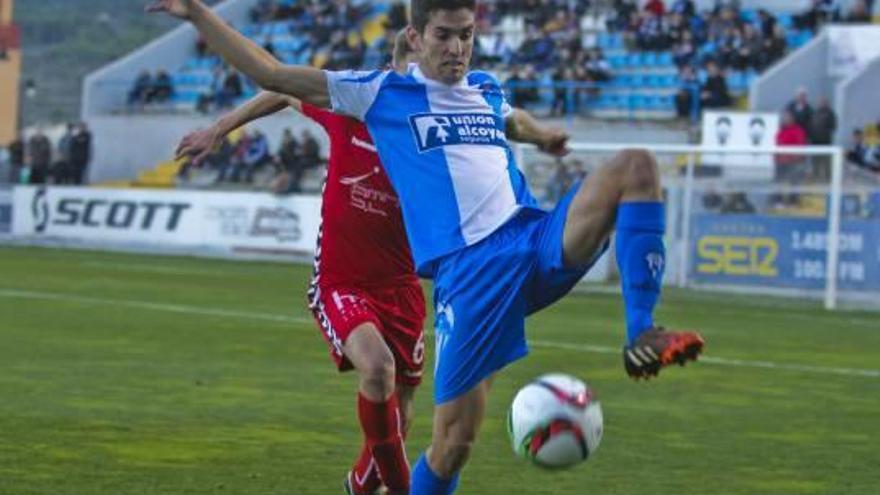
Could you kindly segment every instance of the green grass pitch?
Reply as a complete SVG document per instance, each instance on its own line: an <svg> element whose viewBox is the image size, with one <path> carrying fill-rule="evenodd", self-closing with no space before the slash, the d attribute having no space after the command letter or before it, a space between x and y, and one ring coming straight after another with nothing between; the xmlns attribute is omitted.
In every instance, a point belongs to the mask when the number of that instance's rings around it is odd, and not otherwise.
<svg viewBox="0 0 880 495"><path fill-rule="evenodd" d="M0 248L0 494L150 494L340 494L342 477L358 451L360 437L355 424L355 376L337 374L303 301L310 268L306 266L24 248ZM825 312L811 303L669 290L660 306L658 321L702 331L707 340L706 361L666 371L647 384L626 380L620 357L622 310L618 297L610 294L574 294L528 321L532 355L506 369L495 383L487 419L458 493L466 494L876 494L880 488L880 320L875 313ZM592 460L569 471L542 471L513 456L505 431L505 411L517 388L539 374L554 371L569 373L589 381L602 401L606 426L602 445ZM417 398L417 417L407 446L412 460L429 442L432 385L429 374Z"/></svg>

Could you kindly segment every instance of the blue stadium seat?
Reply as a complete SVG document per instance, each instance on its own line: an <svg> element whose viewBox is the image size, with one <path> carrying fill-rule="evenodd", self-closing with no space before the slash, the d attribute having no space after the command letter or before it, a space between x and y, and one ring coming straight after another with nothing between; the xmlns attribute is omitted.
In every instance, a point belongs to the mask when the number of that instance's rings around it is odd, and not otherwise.
<svg viewBox="0 0 880 495"><path fill-rule="evenodd" d="M665 51L658 54L658 65L663 66L669 66L674 65L673 56L671 52Z"/></svg>
<svg viewBox="0 0 880 495"><path fill-rule="evenodd" d="M658 99L657 109L663 111L675 111L675 99L674 95L661 95L657 97Z"/></svg>
<svg viewBox="0 0 880 495"><path fill-rule="evenodd" d="M627 87L631 84L629 76L624 74L618 74L611 80L612 86L617 87Z"/></svg>
<svg viewBox="0 0 880 495"><path fill-rule="evenodd" d="M196 91L179 90L174 92L172 96L172 101L176 103L190 103L195 104L199 97L200 93Z"/></svg>
<svg viewBox="0 0 880 495"><path fill-rule="evenodd" d="M642 56L642 64L652 67L658 65L658 57L656 52L645 52Z"/></svg>
<svg viewBox="0 0 880 495"><path fill-rule="evenodd" d="M630 76L630 85L635 87L639 87L647 85L646 76L639 74L635 74Z"/></svg>
<svg viewBox="0 0 880 495"><path fill-rule="evenodd" d="M787 31L792 30L793 26L793 19L791 15L786 13L781 13L777 15L777 22Z"/></svg>
<svg viewBox="0 0 880 495"><path fill-rule="evenodd" d="M627 55L612 55L607 58L609 63L614 69L619 69L627 66Z"/></svg>
<svg viewBox="0 0 880 495"><path fill-rule="evenodd" d="M637 67L643 65L642 58L642 54L638 52L628 54L627 62L629 66L633 67Z"/></svg>
<svg viewBox="0 0 880 495"><path fill-rule="evenodd" d="M647 96L640 94L632 94L629 99L629 103L632 109L637 110L643 110L648 109L648 105L649 99Z"/></svg>
<svg viewBox="0 0 880 495"><path fill-rule="evenodd" d="M743 73L739 71L730 71L725 79L730 90L738 92L743 90L746 88L746 84L745 77Z"/></svg>

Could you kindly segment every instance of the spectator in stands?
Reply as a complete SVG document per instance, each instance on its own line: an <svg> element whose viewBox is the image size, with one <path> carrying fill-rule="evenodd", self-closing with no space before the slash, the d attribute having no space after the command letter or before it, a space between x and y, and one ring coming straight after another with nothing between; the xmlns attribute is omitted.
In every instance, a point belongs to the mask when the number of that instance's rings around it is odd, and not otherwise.
<svg viewBox="0 0 880 495"><path fill-rule="evenodd" d="M128 101L129 105L142 105L146 103L153 86L153 82L151 74L147 70L143 70L139 74L134 83L132 88L129 92L128 97Z"/></svg>
<svg viewBox="0 0 880 495"><path fill-rule="evenodd" d="M852 143L847 151L846 156L847 160L861 167L868 168L869 158L873 151L873 148L865 143L863 131L860 129L853 130Z"/></svg>
<svg viewBox="0 0 880 495"><path fill-rule="evenodd" d="M277 154L280 172L279 176L283 177L286 184L280 185L275 189L290 192L300 192L304 169L299 158L299 144L295 138L290 128L285 128L282 137L282 141Z"/></svg>
<svg viewBox="0 0 880 495"><path fill-rule="evenodd" d="M266 165L272 163L272 157L269 148L268 140L262 132L258 130L254 130L247 140L244 152L239 163L245 172L245 182L249 183L253 183L255 173L260 169ZM233 174L233 181L238 181L239 175L234 169Z"/></svg>
<svg viewBox="0 0 880 495"><path fill-rule="evenodd" d="M758 20L761 37L766 40L771 38L774 36L777 20L771 13L764 9L758 9Z"/></svg>
<svg viewBox="0 0 880 495"><path fill-rule="evenodd" d="M393 33L395 33L404 28L408 24L407 13L407 8L405 2L397 1L392 3L389 9L387 18L385 22L385 28Z"/></svg>
<svg viewBox="0 0 880 495"><path fill-rule="evenodd" d="M701 106L704 108L716 108L730 106L731 100L726 81L724 75L716 62L710 61L707 65L707 78L700 91Z"/></svg>
<svg viewBox="0 0 880 495"><path fill-rule="evenodd" d="M57 146L56 160L53 166L53 171L54 183L59 184L67 184L72 183L71 160L71 148L74 132L76 127L73 122L67 123L65 132L58 141Z"/></svg>
<svg viewBox="0 0 880 495"><path fill-rule="evenodd" d="M238 72L232 68L227 68L223 74L222 79L222 85L216 96L216 104L218 108L225 109L233 106L235 100L243 96L243 86L241 78Z"/></svg>
<svg viewBox="0 0 880 495"><path fill-rule="evenodd" d="M263 23L272 20L277 6L276 5L274 0L260 0L250 9L249 13L250 21L255 24Z"/></svg>
<svg viewBox="0 0 880 495"><path fill-rule="evenodd" d="M304 129L301 136L301 149L299 158L302 162L301 166L307 169L319 166L324 162L320 155L320 145L309 129Z"/></svg>
<svg viewBox="0 0 880 495"><path fill-rule="evenodd" d="M784 57L787 47L787 42L786 33L784 27L778 24L774 27L774 31L772 36L763 40L763 47L761 63L763 67L767 67Z"/></svg>
<svg viewBox="0 0 880 495"><path fill-rule="evenodd" d="M92 135L86 123L80 122L72 138L70 146L71 181L73 184L80 185L84 183L85 173L91 159L91 153Z"/></svg>
<svg viewBox="0 0 880 495"><path fill-rule="evenodd" d="M587 55L587 60L585 65L587 78L589 82L599 83L609 81L613 77L612 68L608 61L606 60L602 51L598 48L592 48Z"/></svg>
<svg viewBox="0 0 880 495"><path fill-rule="evenodd" d="M736 192L725 196L720 207L720 212L726 214L748 214L755 213L756 209L755 208L748 199L746 193L742 192Z"/></svg>
<svg viewBox="0 0 880 495"><path fill-rule="evenodd" d="M631 24L633 18L633 14L637 14L638 8L634 0L615 0L614 5L615 15L613 19L608 22L608 31L622 31L627 29Z"/></svg>
<svg viewBox="0 0 880 495"><path fill-rule="evenodd" d="M648 0L644 8L648 12L652 13L655 17L660 17L664 16L665 12L665 5L662 0Z"/></svg>
<svg viewBox="0 0 880 495"><path fill-rule="evenodd" d="M811 116L810 124L808 128L809 136L811 144L818 145L828 145L832 144L833 136L837 126L837 117L827 97L821 97L818 101L817 107Z"/></svg>
<svg viewBox="0 0 880 495"><path fill-rule="evenodd" d="M499 31L490 36L481 36L478 40L481 46L483 56L481 62L491 67L497 64L508 64L514 51L505 37L504 33Z"/></svg>
<svg viewBox="0 0 880 495"><path fill-rule="evenodd" d="M208 53L208 46L206 41L203 36L199 32L195 45L195 49L197 58L201 59L206 57Z"/></svg>
<svg viewBox="0 0 880 495"><path fill-rule="evenodd" d="M28 141L27 148L29 155L29 165L30 171L29 184L42 184L46 183L49 177L50 166L52 162L52 146L50 141L40 128Z"/></svg>
<svg viewBox="0 0 880 495"><path fill-rule="evenodd" d="M692 34L689 30L683 32L681 41L676 45L672 47L673 61L680 71L683 66L689 66L693 64L695 60L696 50Z"/></svg>
<svg viewBox="0 0 880 495"><path fill-rule="evenodd" d="M169 74L163 70L159 70L153 83L151 90L147 98L147 102L164 103L170 99L174 92L173 82Z"/></svg>
<svg viewBox="0 0 880 495"><path fill-rule="evenodd" d="M864 0L856 0L852 5L851 9L845 19L845 23L871 23L871 16L867 5Z"/></svg>
<svg viewBox="0 0 880 495"><path fill-rule="evenodd" d="M690 116L692 106L694 102L694 91L699 89L699 80L692 66L686 65L681 68L679 75L679 90L675 98L676 109L678 118L686 118Z"/></svg>
<svg viewBox="0 0 880 495"><path fill-rule="evenodd" d="M742 37L737 51L734 55L732 65L734 69L742 71L751 68L758 70L762 68L761 54L763 43L756 29L750 24L744 24L742 30Z"/></svg>
<svg viewBox="0 0 880 495"><path fill-rule="evenodd" d="M505 86L512 106L516 107L525 108L531 104L540 100L537 87L533 85L537 83L534 72L529 65L524 68L515 65L512 69L510 77L505 82Z"/></svg>
<svg viewBox="0 0 880 495"><path fill-rule="evenodd" d="M687 20L694 16L696 12L695 4L693 0L675 0L670 8L670 12L676 14L681 15L686 20Z"/></svg>
<svg viewBox="0 0 880 495"><path fill-rule="evenodd" d="M666 49L668 45L667 40L665 23L662 17L649 10L645 14L639 26L636 36L636 43L639 49L647 51L657 51Z"/></svg>
<svg viewBox="0 0 880 495"><path fill-rule="evenodd" d="M808 137L806 132L797 121L794 115L790 110L785 110L782 115L779 130L776 137L776 142L777 146L806 146L808 143ZM790 182L799 182L806 178L806 170L804 166L806 162L802 155L780 154L776 156L776 180Z"/></svg>
<svg viewBox="0 0 880 495"><path fill-rule="evenodd" d="M557 69L553 76L554 90L554 98L551 105L550 117L565 115L568 104L570 89L568 83L574 79L574 71L570 66L560 65Z"/></svg>
<svg viewBox="0 0 880 495"><path fill-rule="evenodd" d="M785 109L790 112L797 123L802 129L809 129L811 123L813 111L812 107L809 103L807 89L802 86L797 89L796 94L794 99L786 105Z"/></svg>
<svg viewBox="0 0 880 495"><path fill-rule="evenodd" d="M9 154L9 161L10 165L9 174L9 183L20 183L21 172L25 164L25 143L23 135L19 132L14 140L9 145L7 149Z"/></svg>

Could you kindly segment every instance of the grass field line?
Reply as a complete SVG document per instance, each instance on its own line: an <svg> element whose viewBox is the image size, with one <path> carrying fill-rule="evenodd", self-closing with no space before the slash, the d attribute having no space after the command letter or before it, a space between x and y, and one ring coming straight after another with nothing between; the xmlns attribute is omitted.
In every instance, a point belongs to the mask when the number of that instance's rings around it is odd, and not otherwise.
<svg viewBox="0 0 880 495"><path fill-rule="evenodd" d="M186 305L135 300L115 299L82 296L67 294L5 288L0 288L0 297L9 298L53 300L92 305L105 305L195 315L229 317L285 323L294 323L305 324L314 322L311 318L262 312L237 311ZM792 363L736 359L710 356L702 356L699 362L716 365L803 372L830 375L857 376L875 378L880 378L880 370L816 366ZM544 348L603 354L619 354L622 350L613 347L559 342L537 339L529 339L530 346L537 348ZM431 330L426 330L426 334L431 334Z"/></svg>

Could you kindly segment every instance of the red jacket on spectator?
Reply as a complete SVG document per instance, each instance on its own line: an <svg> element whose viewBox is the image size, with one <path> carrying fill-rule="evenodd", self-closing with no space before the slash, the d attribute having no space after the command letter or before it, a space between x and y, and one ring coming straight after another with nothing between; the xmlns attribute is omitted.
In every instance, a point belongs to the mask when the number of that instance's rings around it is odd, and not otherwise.
<svg viewBox="0 0 880 495"><path fill-rule="evenodd" d="M809 143L805 130L796 123L793 122L788 124L784 124L779 130L776 136L776 142L777 146L805 146ZM776 156L776 163L782 165L786 165L803 161L802 155L785 155L781 154Z"/></svg>
<svg viewBox="0 0 880 495"><path fill-rule="evenodd" d="M658 16L662 17L665 13L665 6L662 0L649 0L644 9L653 13Z"/></svg>

